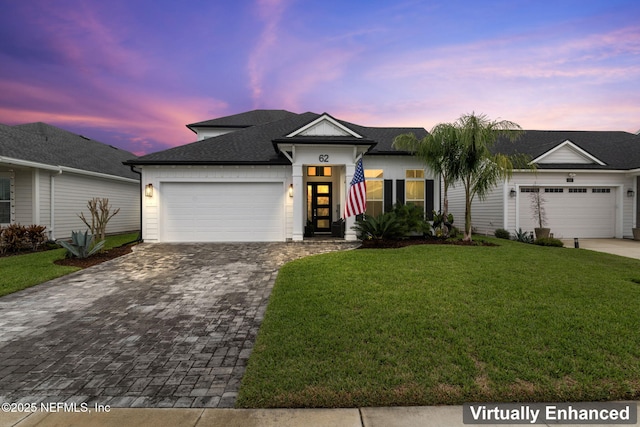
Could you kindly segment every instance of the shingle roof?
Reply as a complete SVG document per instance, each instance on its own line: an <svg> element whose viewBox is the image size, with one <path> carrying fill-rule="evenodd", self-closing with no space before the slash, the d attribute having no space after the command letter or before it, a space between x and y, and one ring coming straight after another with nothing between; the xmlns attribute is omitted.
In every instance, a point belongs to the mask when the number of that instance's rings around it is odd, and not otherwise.
<svg viewBox="0 0 640 427"><path fill-rule="evenodd" d="M632 133L617 131L551 131L529 130L524 132L518 140L511 142L506 138L498 140L492 148L492 152L499 152L505 154L527 154L532 160L568 140L594 157L602 161L606 165L588 164L581 165L571 164L564 165L558 164L539 164L538 167L542 169L554 168L559 169L589 169L626 170L640 168L640 136Z"/></svg>
<svg viewBox="0 0 640 427"><path fill-rule="evenodd" d="M135 155L129 152L67 131L44 123L39 122L14 126L8 126L0 124L0 156L6 157L54 166L62 166L111 175L135 179L139 179L138 175L132 172L128 166L123 165L123 161L134 158Z"/></svg>
<svg viewBox="0 0 640 427"><path fill-rule="evenodd" d="M253 110L251 111L242 113L195 123L188 124L187 127L195 131L193 128L200 127L244 128L250 127L290 118L298 114L283 110Z"/></svg>
<svg viewBox="0 0 640 427"><path fill-rule="evenodd" d="M289 160L274 148L274 141L317 142L324 142L352 144L369 144L374 145L369 154L379 154L400 153L392 147L393 139L399 134L413 132L420 139L428 133L422 128L374 128L361 126L339 120L337 121L361 135L364 139L352 137L296 137L292 139L284 138L289 134L317 119L322 115L310 112L297 114L282 110L256 110L238 115L216 119L199 123L216 123L216 126L229 127L231 123L247 123L251 120L267 120L268 111L273 111L273 117L280 117L271 121L248 126L233 132L147 155L131 160L126 164L290 164Z"/></svg>

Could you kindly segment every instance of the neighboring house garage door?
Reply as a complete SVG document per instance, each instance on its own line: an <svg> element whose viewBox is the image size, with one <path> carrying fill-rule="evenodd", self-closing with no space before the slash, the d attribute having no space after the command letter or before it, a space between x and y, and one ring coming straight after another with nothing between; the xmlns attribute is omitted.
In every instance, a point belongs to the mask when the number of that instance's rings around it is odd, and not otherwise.
<svg viewBox="0 0 640 427"><path fill-rule="evenodd" d="M610 238L615 237L615 187L540 187L539 190L542 197L545 201L543 206L546 212L546 225L557 238L572 238L576 237L593 238ZM536 189L527 187L521 187L519 205L520 227L526 231L531 231L539 225L532 219L531 194Z"/></svg>
<svg viewBox="0 0 640 427"><path fill-rule="evenodd" d="M160 190L161 216L161 240L167 242L272 241L284 241L284 192L282 183L253 183L162 183Z"/></svg>

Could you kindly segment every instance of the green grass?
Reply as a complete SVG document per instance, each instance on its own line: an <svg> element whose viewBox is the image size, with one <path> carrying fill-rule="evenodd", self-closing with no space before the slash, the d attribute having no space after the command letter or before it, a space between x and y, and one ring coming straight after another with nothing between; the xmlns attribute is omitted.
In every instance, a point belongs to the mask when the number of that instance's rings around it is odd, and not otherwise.
<svg viewBox="0 0 640 427"><path fill-rule="evenodd" d="M345 407L452 404L475 401L589 401L640 398L640 265L640 261L591 251L537 246L493 239L500 247L416 246L391 250L359 250L314 256L287 264L280 272L239 393L237 407Z"/></svg>
<svg viewBox="0 0 640 427"><path fill-rule="evenodd" d="M79 268L66 266L55 265L54 261L64 258L66 251L62 249L27 254L11 256L0 258L0 296L6 295L50 280L70 273L79 270ZM106 239L105 248L108 249L122 245L135 239L137 236L137 233L108 236Z"/></svg>

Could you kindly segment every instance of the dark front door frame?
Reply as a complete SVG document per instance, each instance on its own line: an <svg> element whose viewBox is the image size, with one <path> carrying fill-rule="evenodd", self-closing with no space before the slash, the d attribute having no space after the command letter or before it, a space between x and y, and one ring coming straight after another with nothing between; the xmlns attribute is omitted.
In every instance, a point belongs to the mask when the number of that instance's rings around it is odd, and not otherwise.
<svg viewBox="0 0 640 427"><path fill-rule="evenodd" d="M333 199L332 188L332 182L307 182L308 189L312 191L307 191L308 197L311 197L311 202L307 204L310 208L310 212L308 212L308 219L312 222L315 232L322 233L327 233L331 232L332 214L332 203ZM319 191L319 187L326 186L328 187L328 192Z"/></svg>

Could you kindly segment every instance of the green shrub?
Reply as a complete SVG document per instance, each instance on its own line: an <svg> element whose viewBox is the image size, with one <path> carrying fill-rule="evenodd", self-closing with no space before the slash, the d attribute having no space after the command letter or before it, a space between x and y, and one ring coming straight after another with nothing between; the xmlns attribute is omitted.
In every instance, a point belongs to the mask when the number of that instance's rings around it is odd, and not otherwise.
<svg viewBox="0 0 640 427"><path fill-rule="evenodd" d="M510 233L507 230L499 228L500 229L496 229L494 233L495 237L502 239L507 239L508 241L511 237Z"/></svg>
<svg viewBox="0 0 640 427"><path fill-rule="evenodd" d="M453 226L454 218L452 214L450 213L445 217L442 212L436 212L434 209L433 214L433 221L432 225L433 231L433 236L445 238L451 237L455 237L458 232L453 232Z"/></svg>
<svg viewBox="0 0 640 427"><path fill-rule="evenodd" d="M534 241L533 232L531 232L523 231L520 227L514 234L515 240L519 242L526 243L533 243Z"/></svg>
<svg viewBox="0 0 640 427"><path fill-rule="evenodd" d="M393 207L391 212L395 214L396 218L400 225L404 230L404 234L406 235L414 233L423 233L431 227L425 220L424 209L411 203L404 205L406 204L396 203Z"/></svg>
<svg viewBox="0 0 640 427"><path fill-rule="evenodd" d="M360 220L358 220L353 228L357 233L358 238L362 240L369 240L398 239L404 237L406 233L405 229L397 218L396 214L392 212L387 212L374 217L375 216L365 216Z"/></svg>
<svg viewBox="0 0 640 427"><path fill-rule="evenodd" d="M537 245L544 246L561 247L565 246L561 240L554 238L549 237L547 238L542 238L536 239L534 243Z"/></svg>
<svg viewBox="0 0 640 427"><path fill-rule="evenodd" d="M100 241L94 245L94 236L90 234L86 230L83 234L81 231L73 231L72 234L71 242L61 240L55 241L67 250L67 257L74 256L78 258L86 258L92 255L101 249L105 245L105 240Z"/></svg>

